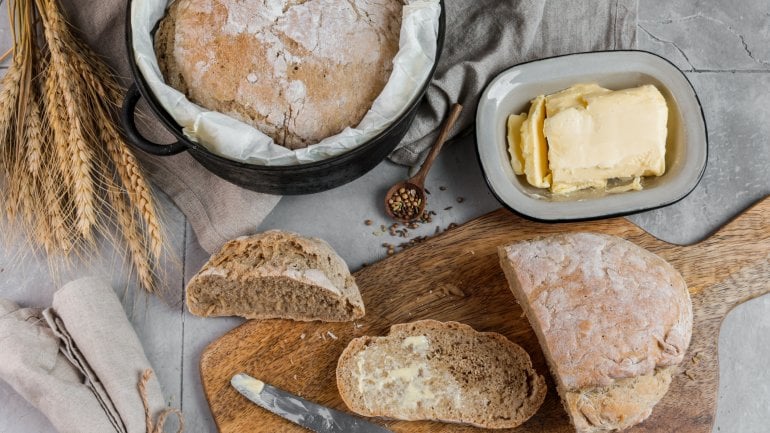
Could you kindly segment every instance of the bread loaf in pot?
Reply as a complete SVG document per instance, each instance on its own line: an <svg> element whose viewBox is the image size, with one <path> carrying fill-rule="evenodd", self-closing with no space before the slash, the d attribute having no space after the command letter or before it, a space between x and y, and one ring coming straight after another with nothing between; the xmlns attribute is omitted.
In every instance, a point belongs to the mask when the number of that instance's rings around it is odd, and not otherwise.
<svg viewBox="0 0 770 433"><path fill-rule="evenodd" d="M167 83L183 93L192 101L208 109L226 114L253 126L270 137L278 144L290 149L299 149L318 142L360 122L388 81L399 46L402 4L401 0L273 0L251 1L227 0L177 0L170 6L155 35L155 49L159 65Z"/></svg>

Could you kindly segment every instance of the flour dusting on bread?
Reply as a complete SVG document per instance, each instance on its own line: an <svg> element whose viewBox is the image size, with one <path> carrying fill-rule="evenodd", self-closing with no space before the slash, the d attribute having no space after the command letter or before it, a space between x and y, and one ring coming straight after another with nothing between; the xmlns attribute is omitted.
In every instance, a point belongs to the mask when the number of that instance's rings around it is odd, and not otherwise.
<svg viewBox="0 0 770 433"><path fill-rule="evenodd" d="M225 113L254 126L283 146L293 149L305 147L358 124L386 84L399 43L402 4L400 0L176 0L160 23L155 45L160 66L167 83L186 94L189 99L209 109Z"/></svg>
<svg viewBox="0 0 770 433"><path fill-rule="evenodd" d="M614 431L639 423L649 416L654 406L667 392L673 371L683 359L691 338L693 317L691 301L685 280L672 266L660 257L628 241L612 236L593 233L571 233L516 243L499 248L500 262L513 293L532 324L556 381L559 393L578 432L584 433Z"/></svg>

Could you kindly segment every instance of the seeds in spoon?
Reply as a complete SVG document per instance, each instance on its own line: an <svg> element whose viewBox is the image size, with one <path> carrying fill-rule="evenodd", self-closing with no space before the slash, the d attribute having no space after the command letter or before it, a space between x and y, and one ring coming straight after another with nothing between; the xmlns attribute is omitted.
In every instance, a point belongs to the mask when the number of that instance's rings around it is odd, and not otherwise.
<svg viewBox="0 0 770 433"><path fill-rule="evenodd" d="M412 219L419 216L419 210L423 201L420 192L415 188L407 186L408 187L401 187L389 197L387 203L393 215L399 219Z"/></svg>

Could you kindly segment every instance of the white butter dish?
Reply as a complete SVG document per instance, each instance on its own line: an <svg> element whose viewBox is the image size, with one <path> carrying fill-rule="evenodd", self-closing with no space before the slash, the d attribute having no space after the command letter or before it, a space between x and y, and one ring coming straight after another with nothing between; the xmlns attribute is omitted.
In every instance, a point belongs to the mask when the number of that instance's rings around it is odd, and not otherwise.
<svg viewBox="0 0 770 433"><path fill-rule="evenodd" d="M628 50L593 52L559 56L517 65L501 73L486 88L480 99L477 112L476 127L478 157L487 182L492 192L504 206L528 218L551 222L582 220L624 215L666 206L684 198L695 188L702 176L707 163L708 143L705 121L699 99L684 73L667 60L655 54L643 51ZM647 177L643 179L644 190L612 193L595 190L578 191L567 195L552 195L548 190L532 187L523 176L515 175L511 166L506 137L506 123L508 115L527 111L531 99L538 95L555 93L577 83L595 83L613 90L653 84L660 90L666 100L669 110L665 174L659 177Z"/></svg>

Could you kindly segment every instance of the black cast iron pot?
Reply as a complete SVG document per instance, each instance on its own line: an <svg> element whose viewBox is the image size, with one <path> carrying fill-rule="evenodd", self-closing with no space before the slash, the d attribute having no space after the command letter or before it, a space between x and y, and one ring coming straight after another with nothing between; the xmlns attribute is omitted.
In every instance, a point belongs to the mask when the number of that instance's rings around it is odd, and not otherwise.
<svg viewBox="0 0 770 433"><path fill-rule="evenodd" d="M148 153L161 156L168 156L187 151L208 170L221 178L248 189L258 192L281 195L294 195L315 193L331 189L349 182L368 172L383 160L400 142L412 123L419 105L435 72L442 49L445 35L445 6L442 0L437 43L436 62L419 94L404 113L392 124L378 135L349 152L317 162L288 166L265 166L234 161L212 153L203 146L186 138L180 127L155 98L136 64L133 53L131 18L131 1L127 3L126 20L126 40L132 74L135 83L129 88L123 104L121 118L127 139L135 146ZM136 127L134 116L135 109L140 97L144 98L156 116L177 139L175 143L165 145L154 143L143 137Z"/></svg>

